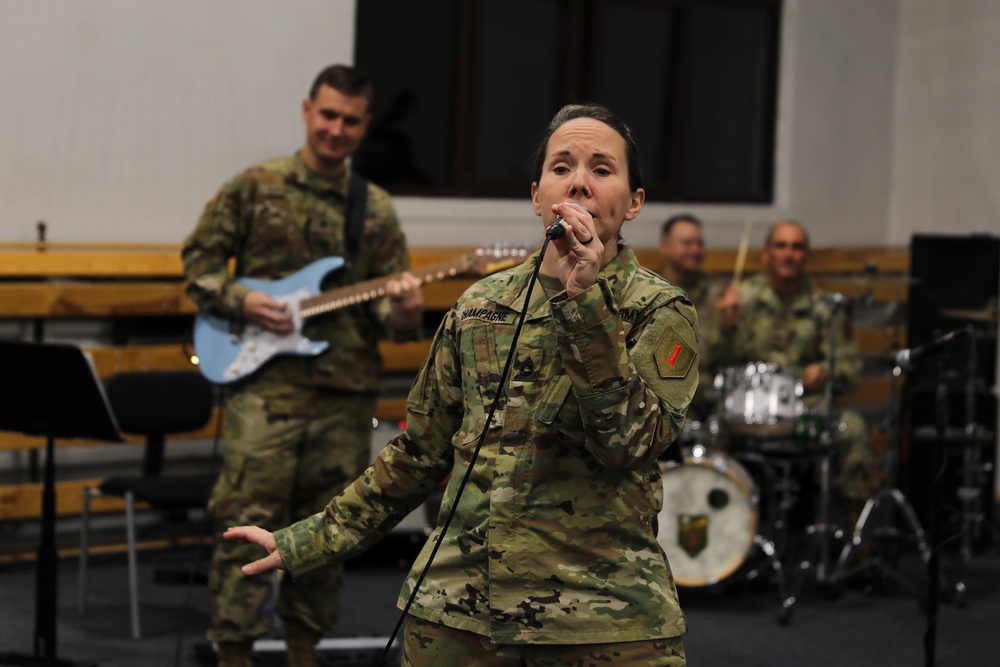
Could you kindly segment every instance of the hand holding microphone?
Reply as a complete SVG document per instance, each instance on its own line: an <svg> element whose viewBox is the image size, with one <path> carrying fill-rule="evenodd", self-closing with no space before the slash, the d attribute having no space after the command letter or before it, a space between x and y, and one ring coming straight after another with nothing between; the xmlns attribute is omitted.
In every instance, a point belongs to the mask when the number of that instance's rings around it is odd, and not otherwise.
<svg viewBox="0 0 1000 667"><path fill-rule="evenodd" d="M592 214L582 203L571 201L552 205L557 220L547 228L545 233L547 240L554 240L555 253L547 253L543 260L543 273L558 277L570 297L584 291L597 282L597 277L602 264L604 248L600 242L594 243L597 233Z"/></svg>
<svg viewBox="0 0 1000 667"><path fill-rule="evenodd" d="M570 226L559 212L556 212L555 222L546 229L546 237L551 240L565 238L567 234L567 230ZM560 205L571 205L580 209L589 215L590 211L584 205L577 202L565 202ZM594 241L594 232L591 232L590 238L584 239L577 239L581 245L588 245ZM574 228L574 237L577 233L576 228Z"/></svg>

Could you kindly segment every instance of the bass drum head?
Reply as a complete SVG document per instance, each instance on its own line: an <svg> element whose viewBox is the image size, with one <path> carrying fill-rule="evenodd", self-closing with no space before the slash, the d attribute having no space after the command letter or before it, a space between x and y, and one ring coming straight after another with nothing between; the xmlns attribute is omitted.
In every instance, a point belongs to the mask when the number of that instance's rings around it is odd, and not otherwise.
<svg viewBox="0 0 1000 667"><path fill-rule="evenodd" d="M711 585L728 577L741 566L757 532L758 515L756 486L747 470L737 461L724 455L703 453L703 448L695 447L696 456L686 449L683 465L661 462L664 495L663 506L658 516L658 542L665 552L676 584L680 586L695 587Z"/></svg>

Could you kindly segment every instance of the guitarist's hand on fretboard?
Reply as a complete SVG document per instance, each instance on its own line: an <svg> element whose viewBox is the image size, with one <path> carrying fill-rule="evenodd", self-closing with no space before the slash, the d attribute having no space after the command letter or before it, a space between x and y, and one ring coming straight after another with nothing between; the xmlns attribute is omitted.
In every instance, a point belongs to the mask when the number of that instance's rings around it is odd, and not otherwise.
<svg viewBox="0 0 1000 667"><path fill-rule="evenodd" d="M249 322L260 326L268 330L283 334L292 333L295 329L292 315L288 313L286 304L278 302L265 292L259 291L250 291L243 300L242 305L243 316Z"/></svg>
<svg viewBox="0 0 1000 667"><path fill-rule="evenodd" d="M409 272L405 272L386 283L385 290L390 302L393 324L397 331L406 332L415 330L421 325L424 303L420 280Z"/></svg>

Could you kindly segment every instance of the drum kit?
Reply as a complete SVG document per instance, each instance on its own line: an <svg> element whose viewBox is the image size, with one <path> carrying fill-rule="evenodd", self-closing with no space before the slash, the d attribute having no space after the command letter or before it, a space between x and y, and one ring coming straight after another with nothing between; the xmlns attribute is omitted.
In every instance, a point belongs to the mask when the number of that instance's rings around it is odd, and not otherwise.
<svg viewBox="0 0 1000 667"><path fill-rule="evenodd" d="M805 471L813 469L820 455L819 438L825 427L824 415L815 414L804 406L802 380L796 375L772 363L756 362L723 370L714 379L716 409L705 422L687 421L679 440L683 453L683 462L661 461L665 502L658 518L658 541L666 553L677 585L684 587L705 587L736 579L741 571L750 579L758 575L753 556L761 556L773 572L783 600L790 596L782 562L789 540L789 511L799 503Z"/></svg>
<svg viewBox="0 0 1000 667"><path fill-rule="evenodd" d="M819 505L819 523L805 527L806 538L825 554L830 552L825 539L833 534L829 518L829 483L819 479L818 471L828 475L831 429L827 428L829 418L838 419L827 408L811 409L804 404L801 377L773 363L754 362L725 369L714 377L716 409L704 422L688 421L679 439L684 461L661 461L664 501L659 517L658 540L666 555L678 587L707 587L760 576L762 567L771 570L782 600L779 620L788 622L800 581L789 581L783 563L793 556L793 545L802 546L793 532L800 527L793 512L802 503L811 512ZM796 561L794 575L801 578L803 569L819 567L819 580L828 577L833 567L823 559Z"/></svg>
<svg viewBox="0 0 1000 667"><path fill-rule="evenodd" d="M802 378L774 363L753 362L724 369L714 377L715 398L712 413L705 421L687 421L679 440L683 461L661 461L665 502L658 518L658 540L667 556L678 587L707 587L759 576L762 563L772 571L781 596L780 622L787 623L806 576L814 576L818 584L833 587L874 564L851 564L874 511L882 504L898 510L903 532L914 542L925 565L934 566L930 542L909 502L892 483L892 447L887 450L884 486L866 502L856 525L843 532L831 520L830 465L841 417L834 410L832 383L827 382L824 405L810 410L804 403ZM975 512L963 510L962 554L968 554ZM917 590L879 559L874 559L882 574L920 596ZM806 508L814 520L800 535L793 510L814 502ZM960 606L964 597L965 585L961 581L943 584ZM895 413L897 402L896 380L902 371L898 354L890 395L890 412ZM970 366L975 365L975 332L967 327ZM935 595L939 587L936 575L929 584ZM967 424L979 423L974 415L968 415ZM995 311L989 312L990 323L998 319ZM921 348L903 351L918 356ZM957 338L956 331L943 338ZM782 565L794 561L793 568Z"/></svg>

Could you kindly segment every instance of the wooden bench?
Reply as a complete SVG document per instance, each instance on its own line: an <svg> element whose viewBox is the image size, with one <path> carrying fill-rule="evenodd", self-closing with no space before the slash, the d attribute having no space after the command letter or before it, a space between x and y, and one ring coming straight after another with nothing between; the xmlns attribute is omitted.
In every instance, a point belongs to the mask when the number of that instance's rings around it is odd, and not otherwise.
<svg viewBox="0 0 1000 667"><path fill-rule="evenodd" d="M23 244L0 244L0 323L23 324L44 338L45 329L58 321L64 329L74 322L173 322L172 331L188 331L196 309L184 293L179 246L171 244ZM903 304L907 298L908 249L892 247L814 249L810 271L823 287L856 298L870 293L876 304ZM149 343L109 340L103 345L86 345L101 378L123 371L193 369L187 335L180 335L176 341ZM31 521L40 515L40 484L34 481L0 484L0 521ZM905 328L894 322L891 327L874 324L856 328L859 346L868 360L890 360L895 345L905 346ZM429 339L403 344L381 343L387 373L403 377L411 376L420 368L429 348ZM476 278L468 276L426 284L424 294L427 311L441 316ZM60 470L57 491L59 517L78 516L82 488L96 479L73 479L73 472ZM843 403L864 406L883 406L888 402L889 376L887 363L885 373L867 375L860 389ZM475 252L474 248L414 247L411 260L415 269ZM44 439L0 431L0 454L17 450L36 451L44 448ZM727 276L735 263L736 250L710 250L704 267L711 274ZM378 403L376 418L397 422L405 418L405 397L387 394ZM211 440L215 427L214 423L197 432L173 436L173 440ZM659 263L655 249L638 250L641 263L654 269ZM94 511L121 511L120 501L103 498ZM763 270L752 250L748 255L745 273ZM59 447L104 444L73 440L56 442ZM873 263L880 269L873 278L865 269Z"/></svg>

